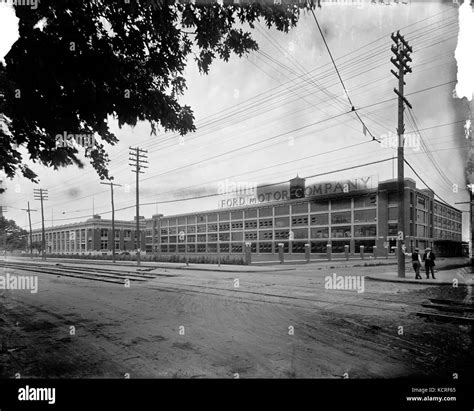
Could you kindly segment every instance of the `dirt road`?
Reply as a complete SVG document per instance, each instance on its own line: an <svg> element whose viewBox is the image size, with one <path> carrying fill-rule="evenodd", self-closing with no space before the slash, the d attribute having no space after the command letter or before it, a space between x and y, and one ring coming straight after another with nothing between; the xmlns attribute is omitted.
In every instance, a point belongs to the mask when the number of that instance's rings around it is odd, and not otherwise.
<svg viewBox="0 0 474 411"><path fill-rule="evenodd" d="M21 377L74 378L104 377L121 378L253 378L258 377L281 378L340 378L449 377L454 373L465 375L473 370L472 325L431 322L414 314L429 297L463 300L467 287L459 288L365 281L364 292L325 289L326 276L368 275L381 267L331 268L313 266L302 266L292 271L256 273L232 273L155 269L146 273L157 275L146 281L124 285L46 274L36 274L21 270L2 269L4 273L39 276L39 288L36 294L26 290L0 290L0 378L10 378L19 373Z"/></svg>

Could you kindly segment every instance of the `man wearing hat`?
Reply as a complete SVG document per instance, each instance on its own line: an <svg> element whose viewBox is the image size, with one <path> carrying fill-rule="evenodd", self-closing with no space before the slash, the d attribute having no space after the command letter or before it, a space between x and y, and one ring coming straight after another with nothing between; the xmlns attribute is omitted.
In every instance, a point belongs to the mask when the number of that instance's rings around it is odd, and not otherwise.
<svg viewBox="0 0 474 411"><path fill-rule="evenodd" d="M415 279L422 279L421 275L420 274L420 270L422 263L421 257L419 253L419 248L415 248L414 252L412 253L405 253L406 247L403 243L402 248L403 251L406 256L411 256L412 260L412 265L415 272Z"/></svg>
<svg viewBox="0 0 474 411"><path fill-rule="evenodd" d="M431 250L431 248L426 248L423 256L423 260L425 263L426 276L428 280L429 278L430 270L433 279L436 279L434 275L435 257L436 259L435 255Z"/></svg>

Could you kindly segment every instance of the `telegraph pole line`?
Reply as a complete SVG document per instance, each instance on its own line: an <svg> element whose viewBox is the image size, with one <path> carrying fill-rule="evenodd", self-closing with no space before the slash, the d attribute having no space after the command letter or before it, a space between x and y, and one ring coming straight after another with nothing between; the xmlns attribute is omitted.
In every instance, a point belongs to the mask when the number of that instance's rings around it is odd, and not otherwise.
<svg viewBox="0 0 474 411"><path fill-rule="evenodd" d="M391 58L392 65L393 63L398 70L398 73L392 70L391 72L399 81L399 88L394 90L398 97L398 126L397 130L398 136L398 148L397 152L398 156L398 238L397 245L398 267L398 277L405 278L405 267L404 240L406 236L404 232L405 228L405 208L404 167L404 134L405 130L404 123L404 104L411 108L412 106L404 96L404 87L405 83L404 78L405 74L413 72L407 63L412 61L409 55L413 50L398 30L397 33L392 33L391 37L395 44L391 46L391 50L396 56Z"/></svg>
<svg viewBox="0 0 474 411"><path fill-rule="evenodd" d="M121 186L122 185L113 183L111 181L107 183L106 182L102 182L99 184L105 185L109 185L111 190L111 197L112 217L112 249L113 263L117 262L116 261L115 244L115 224L114 203L114 193L113 188L114 186L121 187Z"/></svg>
<svg viewBox="0 0 474 411"><path fill-rule="evenodd" d="M26 209L20 209L27 212L28 213L29 225L29 234L30 252L30 256L32 259L33 251L32 253L33 248L32 241L32 229L31 220L31 216L30 212L34 211L38 211L36 210L30 209L30 205L28 200L28 208Z"/></svg>
<svg viewBox="0 0 474 411"><path fill-rule="evenodd" d="M140 169L145 169L149 167L143 164L148 164L147 157L148 150L143 150L138 147L129 147L129 155L132 156L128 159L134 163L129 164L132 168L132 172L136 172L136 237L137 259L137 265L140 265L140 245L141 239L139 213L139 174L145 172Z"/></svg>
<svg viewBox="0 0 474 411"><path fill-rule="evenodd" d="M45 242L45 237L44 216L44 211L43 202L48 200L48 191L47 189L43 189L39 188L41 189L34 189L34 194L35 200L40 200L41 204L42 229L42 258L44 261L46 257L45 254L46 249Z"/></svg>

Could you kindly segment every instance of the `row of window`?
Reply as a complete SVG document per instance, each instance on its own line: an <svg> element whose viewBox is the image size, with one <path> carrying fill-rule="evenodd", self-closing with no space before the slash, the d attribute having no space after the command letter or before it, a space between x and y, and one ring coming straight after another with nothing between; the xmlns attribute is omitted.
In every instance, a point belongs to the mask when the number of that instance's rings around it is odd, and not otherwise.
<svg viewBox="0 0 474 411"><path fill-rule="evenodd" d="M161 228L161 235L170 235L182 233L186 233L190 234L195 233L233 231L257 229L258 228L263 229L273 227L281 228L290 226L290 217L276 217L274 218L265 218L257 220L251 220L242 222L203 224L173 227L165 227ZM346 224L355 223L376 222L376 209L368 210L357 210L353 212L353 217L351 211L331 213L331 224ZM317 214L309 216L296 216L291 218L291 227L314 225L329 225L329 213L323 214Z"/></svg>
<svg viewBox="0 0 474 411"><path fill-rule="evenodd" d="M462 241L462 234L436 229L434 229L434 238L439 239L455 241Z"/></svg>
<svg viewBox="0 0 474 411"><path fill-rule="evenodd" d="M351 226L325 227L296 229L290 230L267 230L243 232L205 234L178 236L160 236L161 243L178 243L185 242L190 243L199 242L213 242L218 241L222 242L229 241L269 240L292 239L325 238L376 237L376 225L359 225L361 226L354 226L353 234Z"/></svg>
<svg viewBox="0 0 474 411"><path fill-rule="evenodd" d="M441 215L439 216L447 217L453 220L460 222L462 221L462 213L459 212L451 209L442 205L438 204L435 203L434 208L434 214Z"/></svg>
<svg viewBox="0 0 474 411"><path fill-rule="evenodd" d="M329 211L329 203L331 203L331 210L342 210L346 209L376 207L376 194L353 198L346 198L328 201L312 201L290 205L272 206L245 210L225 211L212 213L204 215L197 215L167 218L161 218L161 227L186 225L203 223L240 220L252 218L257 218L290 215L290 207L292 215L299 214L307 214L311 212L320 212Z"/></svg>
<svg viewBox="0 0 474 411"><path fill-rule="evenodd" d="M162 244L160 248L162 253L217 253L218 249L222 253L243 253L243 243L210 243L208 244ZM278 243L268 242L261 242L257 243L253 242L251 245L251 252L268 253L278 253ZM290 248L292 253L305 253L307 242L283 242L283 251L286 253L290 252ZM364 251L371 253L375 244L375 240L355 240L355 253L360 253L360 246L364 246ZM310 244L311 253L327 253L327 241L311 241ZM331 248L333 253L341 253L345 252L346 248L349 244L348 242L338 241L332 241Z"/></svg>

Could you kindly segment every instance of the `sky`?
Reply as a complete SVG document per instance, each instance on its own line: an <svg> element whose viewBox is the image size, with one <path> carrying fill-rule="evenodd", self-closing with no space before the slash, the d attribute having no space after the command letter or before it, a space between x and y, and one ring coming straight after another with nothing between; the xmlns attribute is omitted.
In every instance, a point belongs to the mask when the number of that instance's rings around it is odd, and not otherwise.
<svg viewBox="0 0 474 411"><path fill-rule="evenodd" d="M405 156L418 175L405 165L405 176L414 179L419 188L429 187L446 202L462 210L468 210L468 205L454 205L468 200L465 175L465 166L468 154L464 125L469 106L466 99L455 98L472 95L472 66L464 65L459 71L465 82L457 87L459 55L455 56L460 28L460 6L450 1L413 1L408 4L323 5L315 13L349 96L366 127L367 132L353 113L312 14L303 11L296 28L285 34L258 23L252 33L259 45L259 51L242 58L233 56L229 62L215 61L208 75L201 74L191 57L185 73L188 89L180 101L191 106L195 114L197 130L181 139L176 134L159 132L152 137L148 123L119 129L113 117L108 121L121 142L108 150L111 161L110 170L115 182L123 186L115 189L116 219L133 219L135 211L135 175L128 164L128 146L137 146L148 151L149 168L140 177L140 196L141 214L148 218L157 213L166 215L216 209L222 197L211 196L225 183L259 185L287 181L296 176L311 177L311 181L333 181L350 178L372 176L380 181L396 177L396 148L392 141L397 128L397 101L393 89L399 85L392 73L390 33L399 30L412 47L412 72L406 75L405 95L414 109L405 111ZM39 202L33 199L33 188L49 189L49 198L45 205L45 226L83 221L96 212L110 219L110 189L103 186L90 165L81 170L74 166L57 171L33 164L41 182L37 186L21 177L3 181L7 191L0 199L1 204L7 206L7 216L27 228L27 215L23 210L29 200L31 208L39 210ZM17 37L16 19L10 6L0 5L0 58L5 55ZM32 212L33 229L41 226L40 212ZM468 215L464 212L464 240L468 239ZM361 167L353 167L386 159L390 160ZM372 141L372 135L382 143Z"/></svg>

